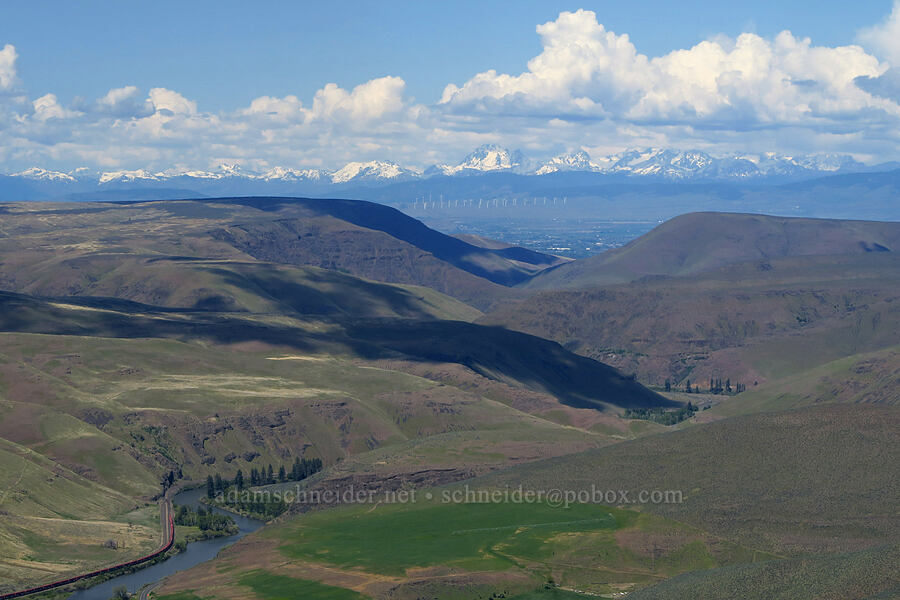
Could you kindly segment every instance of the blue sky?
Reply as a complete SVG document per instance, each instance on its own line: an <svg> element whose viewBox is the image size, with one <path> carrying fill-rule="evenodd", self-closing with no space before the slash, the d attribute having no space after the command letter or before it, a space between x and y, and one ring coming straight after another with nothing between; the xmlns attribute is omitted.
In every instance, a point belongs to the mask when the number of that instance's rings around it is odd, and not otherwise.
<svg viewBox="0 0 900 600"><path fill-rule="evenodd" d="M636 146L664 145L701 148L715 153L776 151L790 153L820 151L851 153L864 160L897 155L900 84L892 64L900 62L900 13L891 2L753 2L736 11L726 2L345 2L312 3L290 2L39 2L4 2L0 24L0 173L35 165L61 169L210 168L219 162L235 162L257 170L277 165L335 168L350 160L389 159L419 167L438 161L452 161L480 143L494 142L545 155L582 149L596 155Z"/></svg>

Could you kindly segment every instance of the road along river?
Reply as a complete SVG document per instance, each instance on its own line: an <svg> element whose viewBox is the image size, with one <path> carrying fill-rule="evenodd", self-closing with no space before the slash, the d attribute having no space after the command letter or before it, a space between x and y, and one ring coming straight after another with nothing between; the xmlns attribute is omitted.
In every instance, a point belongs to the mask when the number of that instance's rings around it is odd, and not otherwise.
<svg viewBox="0 0 900 600"><path fill-rule="evenodd" d="M240 530L237 534L227 537L192 542L188 544L186 551L154 565L129 574L113 578L91 588L76 592L69 596L69 600L109 600L117 587L126 586L130 593L134 593L143 586L157 582L164 578L177 572L185 570L215 557L221 549L231 545L244 536L260 528L264 523L255 519L251 519L216 509L212 509L217 512L231 516ZM198 502L205 493L205 487L178 492L172 499L174 505L206 506Z"/></svg>

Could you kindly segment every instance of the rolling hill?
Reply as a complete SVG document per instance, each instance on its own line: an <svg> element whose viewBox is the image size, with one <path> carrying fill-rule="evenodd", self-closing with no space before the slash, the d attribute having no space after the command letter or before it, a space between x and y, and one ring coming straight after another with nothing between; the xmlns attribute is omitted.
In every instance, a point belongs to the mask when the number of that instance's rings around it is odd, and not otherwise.
<svg viewBox="0 0 900 600"><path fill-rule="evenodd" d="M557 266L538 275L522 285L530 289L584 288L591 286L631 282L650 276L684 276L693 275L729 264L751 261L765 261L787 257L834 255L900 251L900 223L775 217L762 215L721 213L691 213L671 219L643 236L620 248L581 260Z"/></svg>
<svg viewBox="0 0 900 600"><path fill-rule="evenodd" d="M604 445L634 435L620 415L625 407L675 404L602 363L572 354L553 342L499 328L471 324L482 313L459 297L483 306L517 293L510 285L559 260L520 248L482 248L436 232L386 207L362 202L258 199L88 204L7 204L0 207L0 485L0 510L16 517L0 527L0 574L17 588L111 561L96 537L116 533L136 549L153 544L154 508L143 505L159 492L162 476L198 481L215 472L227 477L265 465L280 466L300 457L317 457L330 466L353 458L370 485L385 481L452 481L519 463ZM390 468L372 468L374 453L391 458ZM84 500L65 513L65 495L74 493ZM96 546L87 551L72 539L80 533ZM444 286L455 298L416 283ZM82 560L62 560L66 552L79 552Z"/></svg>
<svg viewBox="0 0 900 600"><path fill-rule="evenodd" d="M900 284L900 260L895 253L882 252L830 256L810 256L741 263L690 276L649 278L636 282L588 289L540 292L523 301L501 305L478 322L504 326L553 339L573 351L607 362L627 373L636 372L640 380L661 386L666 378L683 387L688 379L706 389L710 377L748 385L790 377L820 365L859 353L875 351L895 345L900 333L900 314L895 301Z"/></svg>
<svg viewBox="0 0 900 600"><path fill-rule="evenodd" d="M393 209L369 202L272 198L74 204L9 204L1 206L0 235L0 288L50 296L106 294L156 304L178 295L201 303L205 298L195 290L179 290L179 285L192 285L189 261L197 259L264 262L321 267L384 282L427 286L483 308L500 298L517 295L509 286L563 260L521 248L482 248L433 230ZM221 282L211 281L205 293L212 297ZM182 275L165 276L164 268L177 269ZM165 261L168 267L153 262ZM105 285L101 279L112 277Z"/></svg>
<svg viewBox="0 0 900 600"><path fill-rule="evenodd" d="M22 460L0 455L0 485L11 492L0 497L0 511L17 506L17 518L0 528L0 572L18 588L111 560L91 547L81 561L59 559L78 545L51 545L44 539L58 530L37 519L53 519L77 484L87 488L85 511L72 506L61 516L71 520L69 537L88 530L91 544L134 521L128 510L114 508L130 499L137 507L159 492L159 480L171 470L179 479L200 480L213 472L232 478L237 470L290 463L296 457L319 457L328 465L378 450L391 461L360 479L376 486L383 481L452 481L524 461L578 451L617 441L608 426L594 431L587 426L601 422L624 423L612 412L619 403L665 405L669 402L602 364L570 354L547 340L453 321L394 319L338 321L307 316L160 309L127 301L91 298L42 299L0 292L0 443L34 454L50 471L23 479ZM445 354L433 355L429 336L441 331L447 338ZM152 509L141 517L148 527L127 532L154 532ZM592 385L565 389L566 377ZM88 512L98 501L110 512ZM530 373L542 352L542 369ZM66 473L74 484L49 473ZM14 562L26 556L30 566Z"/></svg>
<svg viewBox="0 0 900 600"><path fill-rule="evenodd" d="M900 337L900 231L897 224L711 214L685 215L608 255L572 262L478 238L447 237L387 207L346 200L224 198L193 201L0 205L0 491L0 572L18 587L106 561L98 536L126 535L135 549L153 544L154 509L147 505L165 475L192 481L310 458L322 458L326 470L301 484L308 490L428 491L427 503L385 503L311 511L301 504L210 562L170 580L161 592L174 598L282 596L289 590L335 598L577 597L577 592L679 596L686 588L709 598L722 590L748 589L777 598L831 588L851 597L889 593L899 525L888 499L897 497L897 341ZM446 502L443 494L468 489L507 490L519 487L567 494L599 487L616 495L601 502ZM627 409L669 409L696 398L716 404L673 427L625 416ZM713 377L744 383L750 390L732 397L678 393L688 379L704 386ZM618 495L643 490L678 492L678 502L634 503ZM678 392L662 396L639 383L661 384L668 377ZM770 585L781 575L792 579L787 588Z"/></svg>
<svg viewBox="0 0 900 600"><path fill-rule="evenodd" d="M891 444L900 416L896 406L832 406L737 418L516 466L459 483L439 487L405 488L415 499L341 506L293 515L245 539L214 560L168 579L161 591L165 599L264 593L266 581L279 581L283 590L303 588L313 582L330 588L331 598L348 591L372 598L419 598L519 597L528 598L617 596L629 592L639 598L741 598L750 593L773 599L840 597L854 598L887 597L896 590L897 518L882 500L898 493L898 483L890 474L898 457L896 444ZM597 501L561 500L582 491L590 498L593 490L612 491L616 507ZM680 500L639 502L641 491L680 492ZM527 492L559 493L558 501L522 500Z"/></svg>

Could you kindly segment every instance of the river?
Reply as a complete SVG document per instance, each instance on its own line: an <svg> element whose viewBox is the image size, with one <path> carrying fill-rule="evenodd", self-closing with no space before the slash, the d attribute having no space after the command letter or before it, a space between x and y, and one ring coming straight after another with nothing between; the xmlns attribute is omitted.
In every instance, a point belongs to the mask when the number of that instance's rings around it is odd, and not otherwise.
<svg viewBox="0 0 900 600"><path fill-rule="evenodd" d="M231 515L239 529L238 533L232 536L189 543L185 552L175 555L167 560L129 574L116 577L88 589L76 592L69 596L67 600L109 600L116 588L124 585L132 594L146 584L154 583L172 574L185 570L215 557L221 549L231 545L244 536L262 527L263 522L226 512L215 508L216 512ZM205 487L180 492L173 497L173 505L206 506L200 504L199 500L205 493Z"/></svg>

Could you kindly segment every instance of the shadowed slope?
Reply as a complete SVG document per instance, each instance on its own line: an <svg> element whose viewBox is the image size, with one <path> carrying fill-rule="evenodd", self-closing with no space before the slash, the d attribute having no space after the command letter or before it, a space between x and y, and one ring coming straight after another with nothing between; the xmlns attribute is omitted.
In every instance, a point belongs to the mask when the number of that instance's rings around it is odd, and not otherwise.
<svg viewBox="0 0 900 600"><path fill-rule="evenodd" d="M167 304L169 297L204 295L176 288L185 282L161 273L158 264L153 272L131 273L130 268L148 269L150 259L173 262L203 259L248 263L257 261L327 268L383 282L426 286L483 308L491 305L497 298L516 297L520 292L509 287L562 260L521 248L485 249L443 234L391 208L367 202L281 198L227 198L223 199L80 204L4 204L0 243L0 289L46 295L114 295L152 304ZM209 289L199 291L212 296L217 283L209 280Z"/></svg>
<svg viewBox="0 0 900 600"><path fill-rule="evenodd" d="M156 312L149 307L116 302L106 306L97 299L53 301L0 291L0 331L121 338L166 338L184 340L200 340L221 344L260 342L307 352L333 352L372 360L393 358L432 363L457 363L491 379L552 394L567 405L603 409L607 407L669 406L674 404L600 362L570 353L555 343L529 335L456 321L409 321L400 319L358 320L306 326L299 322L262 319L234 314ZM137 309L136 315L125 311Z"/></svg>

